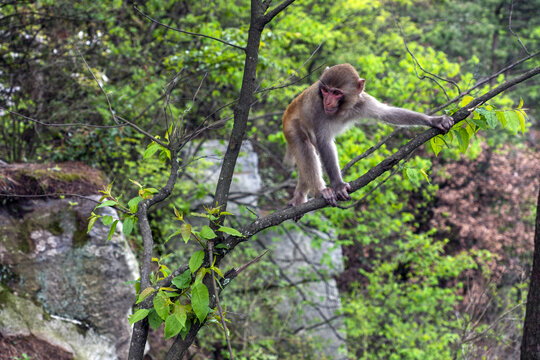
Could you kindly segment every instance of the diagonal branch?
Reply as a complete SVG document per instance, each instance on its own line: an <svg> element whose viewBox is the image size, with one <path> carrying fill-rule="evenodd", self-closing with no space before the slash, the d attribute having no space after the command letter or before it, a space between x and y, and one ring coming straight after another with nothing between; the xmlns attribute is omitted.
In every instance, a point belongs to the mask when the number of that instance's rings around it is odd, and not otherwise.
<svg viewBox="0 0 540 360"><path fill-rule="evenodd" d="M285 0L270 11L264 15L263 20L264 24L268 23L278 14L294 2L296 0Z"/></svg>

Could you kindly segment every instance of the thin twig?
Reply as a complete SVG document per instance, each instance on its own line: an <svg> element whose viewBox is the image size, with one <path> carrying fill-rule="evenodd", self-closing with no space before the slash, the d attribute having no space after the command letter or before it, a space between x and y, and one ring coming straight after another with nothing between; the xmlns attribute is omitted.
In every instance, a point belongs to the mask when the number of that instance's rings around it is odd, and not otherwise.
<svg viewBox="0 0 540 360"><path fill-rule="evenodd" d="M522 63L530 59L539 55L540 51L538 51L525 57L501 69L495 73L490 75L490 76L479 82L469 89L461 93L457 96L446 103L436 108L428 113L430 115L435 113L458 101L466 95L470 94L474 90L486 84L501 74L506 72L517 66Z"/></svg>
<svg viewBox="0 0 540 360"><path fill-rule="evenodd" d="M390 134L386 136L375 145L369 148L368 150L352 159L343 167L342 171L342 175L346 174L348 171L354 164L370 155L377 150L384 144L388 142L391 138L395 137L398 134L403 131L403 128L398 128L390 133Z"/></svg>
<svg viewBox="0 0 540 360"><path fill-rule="evenodd" d="M157 143L165 148L170 150L170 146L141 128L136 125L128 120L120 116L116 117L121 120L134 129L138 132L144 135L156 143Z"/></svg>
<svg viewBox="0 0 540 360"><path fill-rule="evenodd" d="M530 55L529 51L527 49L521 40L518 34L516 34L513 30L511 25L513 10L514 5L514 1L512 0L511 4L509 17L508 22L508 27L510 31L517 39L517 40L525 52L526 54Z"/></svg>
<svg viewBox="0 0 540 360"><path fill-rule="evenodd" d="M207 38L210 39L217 41L229 46L245 51L245 48L231 43L218 38L213 37L208 35L197 33L187 31L177 28L172 27L168 25L162 23L152 18L144 13L140 10L134 5L133 8L140 14L154 23L169 29L175 31L189 35Z"/></svg>
<svg viewBox="0 0 540 360"><path fill-rule="evenodd" d="M262 257L268 253L268 249L261 254L255 258L244 264L239 267L232 270L231 274L235 277L242 272L248 268L248 267L261 260Z"/></svg>
<svg viewBox="0 0 540 360"><path fill-rule="evenodd" d="M167 131L169 128L169 118L167 110L168 110L172 119L172 110L170 107L170 99L172 92L178 83L180 74L184 71L184 68L177 72L173 78L167 83L164 95L165 97L165 102L163 107L165 123Z"/></svg>
<svg viewBox="0 0 540 360"><path fill-rule="evenodd" d="M208 74L207 72L206 72L200 82L198 87L193 95L191 104L185 109L181 117L178 119L174 129L173 134L176 134L176 132L179 128L181 129L182 128L182 124L186 115L190 112L194 104L195 104L196 98L202 86L202 85Z"/></svg>
<svg viewBox="0 0 540 360"><path fill-rule="evenodd" d="M469 338L463 339L462 343L465 343L474 341L482 337L483 336L500 322L505 317L512 312L526 303L522 302L509 309L502 314L489 325L488 327L478 334L473 336Z"/></svg>
<svg viewBox="0 0 540 360"><path fill-rule="evenodd" d="M75 48L77 52L81 58L94 79L102 92L106 98L108 105L109 111L111 114L115 123L119 124L119 123L115 114L114 113L110 100L102 85L93 72L80 51L77 45L75 45Z"/></svg>
<svg viewBox="0 0 540 360"><path fill-rule="evenodd" d="M211 265L211 275L214 292L214 296L216 297L216 302L219 314L221 319L221 323L223 327L228 348L231 360L235 359L234 358L232 348L230 341L228 332L228 328L226 324L222 307L220 303L219 296L215 279L215 273L213 269L213 245L214 245L213 241L208 241L208 247L209 261Z"/></svg>
<svg viewBox="0 0 540 360"><path fill-rule="evenodd" d="M128 126L128 124L108 125L98 125L83 123L48 123L29 117L8 109L0 106L0 110L6 111L12 114L22 118L30 121L44 126L59 127L67 127L72 126L83 127L106 128L117 128L121 127Z"/></svg>
<svg viewBox="0 0 540 360"><path fill-rule="evenodd" d="M419 79L423 79L427 78L436 83L441 89L444 93L448 100L450 98L443 86L439 83L436 79L452 84L457 89L458 93L462 93L461 92L460 88L457 83L449 79L443 78L424 69L418 60L415 56L411 51L408 46L405 35L401 26L399 22L395 19L396 26L397 26L401 34L404 45L407 51L412 58L414 63L414 66L416 74ZM417 70L417 66L425 73L431 76L419 75Z"/></svg>
<svg viewBox="0 0 540 360"><path fill-rule="evenodd" d="M165 143L139 127L133 123L119 116L115 115L110 102L109 98L104 89L96 77L83 56L76 46L77 53L78 52L85 64L88 70L98 85L102 92L106 98L109 108L109 110L115 122L119 124L117 119L119 119L142 134L148 137L155 142L168 149L169 149L169 145Z"/></svg>
<svg viewBox="0 0 540 360"><path fill-rule="evenodd" d="M255 91L255 94L263 92L267 92L273 90L287 87L301 81L309 76L323 66L325 65L322 64L316 68L313 72L307 74L307 75L292 82L292 83L281 85L290 79L297 74L299 70L303 68L313 57L320 49L324 42L323 40L311 54L308 59L307 59L289 76L280 82L278 85L271 87Z"/></svg>

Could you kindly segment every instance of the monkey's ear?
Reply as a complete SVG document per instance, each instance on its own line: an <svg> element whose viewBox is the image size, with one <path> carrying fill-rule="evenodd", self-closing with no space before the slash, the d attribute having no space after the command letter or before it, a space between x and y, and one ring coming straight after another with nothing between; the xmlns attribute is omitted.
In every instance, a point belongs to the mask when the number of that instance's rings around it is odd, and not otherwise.
<svg viewBox="0 0 540 360"><path fill-rule="evenodd" d="M361 78L361 79L358 80L357 85L358 92L361 93L364 89L365 81L366 80Z"/></svg>

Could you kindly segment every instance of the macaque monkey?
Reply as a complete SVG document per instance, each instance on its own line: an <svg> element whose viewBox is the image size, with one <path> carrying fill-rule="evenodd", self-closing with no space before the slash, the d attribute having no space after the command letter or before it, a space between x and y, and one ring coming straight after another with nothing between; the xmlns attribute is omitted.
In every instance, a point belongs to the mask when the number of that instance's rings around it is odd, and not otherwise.
<svg viewBox="0 0 540 360"><path fill-rule="evenodd" d="M334 137L343 131L356 119L371 118L395 125L425 125L437 128L446 133L454 124L453 119L447 115L431 116L405 109L389 106L380 102L363 91L365 82L350 64L342 64L325 69L319 80L295 98L287 108L283 117L283 130L288 146L286 159L294 156L298 169L298 183L289 206L297 206L307 201L307 195L323 197L329 205L336 206L338 200L349 200L350 185L342 180ZM330 187L326 187L322 174L321 161L330 182Z"/></svg>

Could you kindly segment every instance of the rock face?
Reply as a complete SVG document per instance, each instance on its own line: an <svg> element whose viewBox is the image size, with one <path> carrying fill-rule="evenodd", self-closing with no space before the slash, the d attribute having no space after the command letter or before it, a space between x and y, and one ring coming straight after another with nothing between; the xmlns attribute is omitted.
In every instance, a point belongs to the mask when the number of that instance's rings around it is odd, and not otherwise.
<svg viewBox="0 0 540 360"><path fill-rule="evenodd" d="M0 346L18 356L17 349L26 349L25 344L32 344L39 350L42 343L53 349L56 359L126 359L131 334L127 320L134 298L134 287L124 282L139 278L137 262L122 233L120 223L111 241L106 241L109 229L97 221L90 234L86 233L89 215L95 205L92 201L80 199L58 200L20 200L0 207L0 281L2 285L0 296ZM110 208L101 208L100 212L117 218L116 212ZM35 357L27 349L26 354L33 358L47 359L43 352Z"/></svg>
<svg viewBox="0 0 540 360"><path fill-rule="evenodd" d="M291 295L279 307L279 312L287 316L290 329L294 333L303 335L315 350L319 359L346 360L344 325L337 313L341 306L338 288L334 277L343 270L343 259L340 247L334 247L329 237L319 233L312 233L308 236L297 229L283 231L279 233L273 231L267 232L260 236L257 245L262 248L271 249L272 260L279 268L279 273L267 280L277 284L285 280L295 287ZM314 235L318 238L318 246L314 246ZM274 290L270 290L268 296L273 296Z"/></svg>

